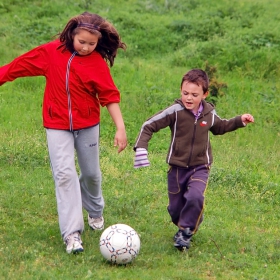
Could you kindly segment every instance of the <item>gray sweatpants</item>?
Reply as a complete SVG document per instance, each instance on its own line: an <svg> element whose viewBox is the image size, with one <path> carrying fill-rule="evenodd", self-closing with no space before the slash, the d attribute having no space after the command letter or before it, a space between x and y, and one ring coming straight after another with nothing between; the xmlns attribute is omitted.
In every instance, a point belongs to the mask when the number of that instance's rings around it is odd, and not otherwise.
<svg viewBox="0 0 280 280"><path fill-rule="evenodd" d="M102 195L101 182L101 174L99 162L99 124L93 127L72 132L64 130L46 129L48 147L52 171L55 184L59 225L63 240L70 234L77 231L82 232L84 229L84 223L82 207L88 212L90 216L94 218L102 216L104 205L104 200ZM78 162L80 169L80 177L77 173L75 163L75 150L76 150Z"/></svg>

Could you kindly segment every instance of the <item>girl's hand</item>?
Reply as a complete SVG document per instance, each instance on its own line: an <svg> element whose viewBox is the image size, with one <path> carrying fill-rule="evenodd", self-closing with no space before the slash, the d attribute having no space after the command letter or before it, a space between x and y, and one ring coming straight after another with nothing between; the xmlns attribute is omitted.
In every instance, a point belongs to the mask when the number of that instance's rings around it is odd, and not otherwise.
<svg viewBox="0 0 280 280"><path fill-rule="evenodd" d="M111 103L107 105L107 108L116 126L117 130L114 140L114 146L118 146L118 153L119 153L125 149L127 145L127 139L126 134L125 127L120 109L119 104L117 103Z"/></svg>
<svg viewBox="0 0 280 280"><path fill-rule="evenodd" d="M118 153L119 153L125 149L127 145L127 139L125 130L117 130L116 134L115 135L114 142L114 146L118 146L119 147L118 149Z"/></svg>
<svg viewBox="0 0 280 280"><path fill-rule="evenodd" d="M252 115L248 114L243 114L241 117L242 122L246 124L247 125L249 123L254 123L254 117Z"/></svg>

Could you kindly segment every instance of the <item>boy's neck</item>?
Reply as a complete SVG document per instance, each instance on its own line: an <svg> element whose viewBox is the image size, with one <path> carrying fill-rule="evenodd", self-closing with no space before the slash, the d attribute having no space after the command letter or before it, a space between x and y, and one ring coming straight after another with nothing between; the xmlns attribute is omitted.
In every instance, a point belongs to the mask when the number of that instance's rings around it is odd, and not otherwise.
<svg viewBox="0 0 280 280"><path fill-rule="evenodd" d="M202 102L201 102L197 110L191 110L192 113L197 117L199 117L202 111L203 111L203 107Z"/></svg>

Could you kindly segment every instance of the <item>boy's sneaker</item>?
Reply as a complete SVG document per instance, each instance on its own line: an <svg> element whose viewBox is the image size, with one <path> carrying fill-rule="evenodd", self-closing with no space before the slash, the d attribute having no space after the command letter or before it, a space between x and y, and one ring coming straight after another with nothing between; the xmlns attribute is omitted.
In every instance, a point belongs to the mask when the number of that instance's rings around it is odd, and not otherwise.
<svg viewBox="0 0 280 280"><path fill-rule="evenodd" d="M66 247L66 251L68 254L72 253L76 253L83 252L84 250L82 245L82 241L79 232L75 232L66 237L65 241Z"/></svg>
<svg viewBox="0 0 280 280"><path fill-rule="evenodd" d="M104 218L102 216L97 218L93 218L88 215L88 223L90 227L94 230L103 230L104 228Z"/></svg>
<svg viewBox="0 0 280 280"><path fill-rule="evenodd" d="M193 235L192 231L188 228L187 228L183 230L179 230L176 234L175 233L174 240L176 236L176 239L174 245L174 247L181 251L185 251L189 249L191 245L191 239Z"/></svg>
<svg viewBox="0 0 280 280"><path fill-rule="evenodd" d="M181 235L181 231L183 231L179 229L176 234L175 234L173 238L174 242L176 242L177 238Z"/></svg>

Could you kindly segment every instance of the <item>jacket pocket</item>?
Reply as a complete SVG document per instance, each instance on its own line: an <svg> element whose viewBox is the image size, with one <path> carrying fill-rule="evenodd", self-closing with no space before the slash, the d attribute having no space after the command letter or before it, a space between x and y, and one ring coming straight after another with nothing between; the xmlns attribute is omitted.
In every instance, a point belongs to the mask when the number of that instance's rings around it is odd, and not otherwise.
<svg viewBox="0 0 280 280"><path fill-rule="evenodd" d="M48 106L48 114L51 119L52 117L52 107L50 106Z"/></svg>

